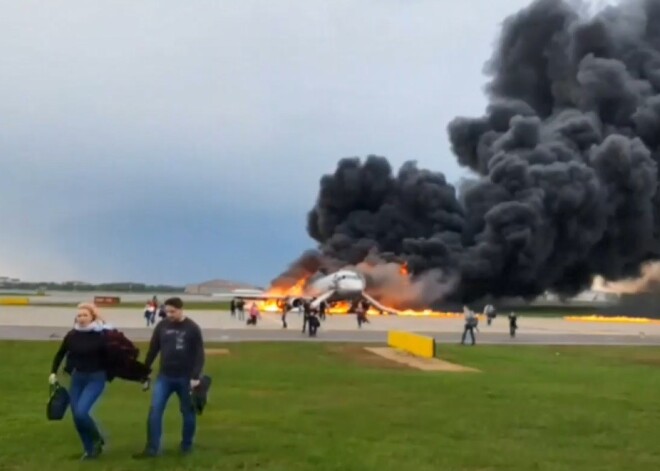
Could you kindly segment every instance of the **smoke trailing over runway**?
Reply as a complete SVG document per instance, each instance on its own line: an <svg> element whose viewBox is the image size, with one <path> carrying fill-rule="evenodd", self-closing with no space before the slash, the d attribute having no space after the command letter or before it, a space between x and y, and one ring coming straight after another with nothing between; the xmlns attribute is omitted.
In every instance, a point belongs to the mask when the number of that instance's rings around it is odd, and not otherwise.
<svg viewBox="0 0 660 471"><path fill-rule="evenodd" d="M479 177L457 191L440 172L420 169L411 161L395 171L384 157L342 158L333 174L322 176L317 202L308 215L308 232L319 244L319 251L311 256L321 265L358 265L375 256L383 262L406 263L413 280L424 278L438 293L429 303L445 300L467 302L487 297L521 296L531 298L547 290L569 296L589 287L595 274L610 280L639 276L642 263L657 259L660 252L660 197L657 192L660 151L660 0L625 1L586 18L580 5L556 0L540 0L505 20L494 54L484 68L490 79L486 89L489 103L482 117L457 117L447 126L451 144L459 164L474 171Z"/></svg>

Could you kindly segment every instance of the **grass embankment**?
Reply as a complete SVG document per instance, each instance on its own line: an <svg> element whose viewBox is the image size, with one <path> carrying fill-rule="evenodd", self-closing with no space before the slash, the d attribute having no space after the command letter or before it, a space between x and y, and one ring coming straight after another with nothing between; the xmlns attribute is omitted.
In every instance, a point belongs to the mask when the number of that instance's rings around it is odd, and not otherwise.
<svg viewBox="0 0 660 471"><path fill-rule="evenodd" d="M164 443L167 453L152 465L130 460L130 455L143 447L149 395L140 392L138 385L119 381L110 384L95 413L110 436L110 448L100 462L91 464L95 470L188 469L287 471L327 470L346 471L438 471L530 470L545 471L660 469L660 445L656 436L660 407L656 394L660 388L660 348L440 347L440 355L451 361L479 368L483 373L426 373L395 366L356 347L325 344L229 344L230 355L208 357L207 372L215 378L210 404L198 423L198 449L194 455L182 458L175 452L181 427L175 396L166 415ZM56 343L0 343L2 389L0 415L0 470L79 470L80 464L70 456L80 450L69 412L63 422L46 422L45 414L48 368Z"/></svg>
<svg viewBox="0 0 660 471"><path fill-rule="evenodd" d="M36 296L44 296L35 292L22 292L18 291L14 292L10 291L3 291L5 292L0 292L0 298L5 297L15 297Z"/></svg>

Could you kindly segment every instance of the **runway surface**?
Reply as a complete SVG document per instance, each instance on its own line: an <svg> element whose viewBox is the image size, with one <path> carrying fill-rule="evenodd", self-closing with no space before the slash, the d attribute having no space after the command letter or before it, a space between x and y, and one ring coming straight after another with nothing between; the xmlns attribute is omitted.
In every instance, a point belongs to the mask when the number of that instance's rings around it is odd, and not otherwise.
<svg viewBox="0 0 660 471"><path fill-rule="evenodd" d="M457 319L387 316L370 318L370 323L359 330L354 316L329 316L320 329L316 338L310 338L302 333L302 316L293 312L287 316L288 329L283 329L279 314L265 313L257 326L246 326L244 322L231 317L228 312L200 311L186 311L187 315L201 325L206 341L223 342L256 341L311 341L377 343L385 343L388 330L404 330L433 336L440 343L459 343L464 321ZM508 324L506 318L497 318L491 327L483 322L477 335L477 344L530 345L649 345L660 346L660 324L633 324L570 322L563 319L520 317L517 338L511 339L508 334ZM58 340L71 328L76 311L69 308L28 306L22 307L2 307L0 309L0 340ZM109 323L124 331L129 337L137 341L150 339L153 327L146 328L142 312L125 309L105 309L104 315Z"/></svg>

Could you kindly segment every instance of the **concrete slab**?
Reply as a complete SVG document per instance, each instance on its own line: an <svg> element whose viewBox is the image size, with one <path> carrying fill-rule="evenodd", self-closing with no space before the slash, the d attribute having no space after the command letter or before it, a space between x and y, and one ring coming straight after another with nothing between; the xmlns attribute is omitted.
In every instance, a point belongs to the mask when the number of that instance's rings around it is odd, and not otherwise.
<svg viewBox="0 0 660 471"><path fill-rule="evenodd" d="M388 347L365 347L366 350L389 360L409 366L409 367L425 371L460 372L480 372L479 370L452 363L436 358L423 358L414 356L406 352Z"/></svg>
<svg viewBox="0 0 660 471"><path fill-rule="evenodd" d="M227 355L231 352L227 349L221 348L206 348L208 349L204 349L205 354L213 356L218 355Z"/></svg>

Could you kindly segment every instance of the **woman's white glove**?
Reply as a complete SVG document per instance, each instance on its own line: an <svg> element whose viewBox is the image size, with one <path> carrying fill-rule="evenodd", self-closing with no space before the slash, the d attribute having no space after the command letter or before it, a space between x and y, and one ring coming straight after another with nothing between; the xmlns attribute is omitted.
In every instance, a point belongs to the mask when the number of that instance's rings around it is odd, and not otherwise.
<svg viewBox="0 0 660 471"><path fill-rule="evenodd" d="M49 377L49 384L53 385L57 383L57 375L54 373L52 373Z"/></svg>

